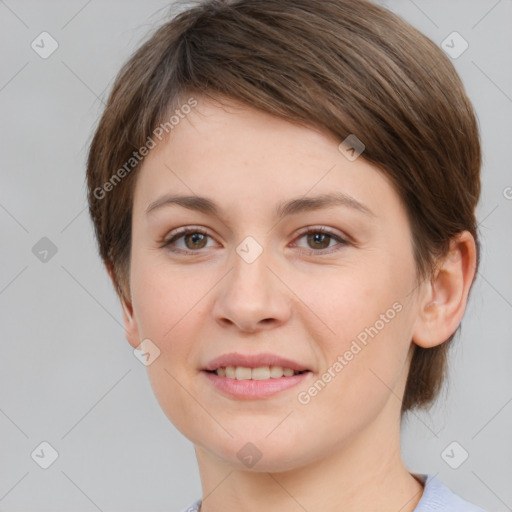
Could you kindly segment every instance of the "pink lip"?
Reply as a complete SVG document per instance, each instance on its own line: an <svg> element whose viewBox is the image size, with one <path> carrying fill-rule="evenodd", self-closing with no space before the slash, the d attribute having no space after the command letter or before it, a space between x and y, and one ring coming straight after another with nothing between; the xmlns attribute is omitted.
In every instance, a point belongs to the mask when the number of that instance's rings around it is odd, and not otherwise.
<svg viewBox="0 0 512 512"><path fill-rule="evenodd" d="M222 393L238 399L259 399L268 397L295 386L311 375L310 371L288 377L284 376L276 379L272 378L264 380L240 380L219 376L217 374L206 371L200 372Z"/></svg>
<svg viewBox="0 0 512 512"><path fill-rule="evenodd" d="M221 367L234 366L241 366L250 368L254 368L268 366L280 366L286 368L290 368L296 371L310 370L306 366L289 359L283 358L277 355L269 353L252 354L228 353L220 356L208 362L202 370L214 371ZM276 381L281 379L272 379Z"/></svg>

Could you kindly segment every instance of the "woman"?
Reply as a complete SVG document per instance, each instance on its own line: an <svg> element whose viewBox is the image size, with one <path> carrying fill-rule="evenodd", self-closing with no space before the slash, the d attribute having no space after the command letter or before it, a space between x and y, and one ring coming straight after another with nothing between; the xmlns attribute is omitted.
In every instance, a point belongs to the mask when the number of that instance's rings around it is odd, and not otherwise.
<svg viewBox="0 0 512 512"><path fill-rule="evenodd" d="M182 12L157 30L121 69L91 145L87 171L90 209L101 255L122 303L127 339L147 367L152 387L165 414L195 446L204 495L187 510L288 511L297 510L482 511L459 497L431 475L409 473L400 454L400 421L408 411L432 405L442 385L448 348L462 320L479 261L475 208L480 194L480 143L474 112L451 62L434 43L391 12L363 0L242 0L231 2L207 0Z"/></svg>

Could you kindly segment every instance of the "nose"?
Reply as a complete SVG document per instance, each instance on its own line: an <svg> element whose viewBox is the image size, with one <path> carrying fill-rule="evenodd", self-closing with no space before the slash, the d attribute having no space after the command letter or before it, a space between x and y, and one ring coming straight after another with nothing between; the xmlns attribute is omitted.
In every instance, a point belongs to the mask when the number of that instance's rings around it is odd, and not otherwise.
<svg viewBox="0 0 512 512"><path fill-rule="evenodd" d="M289 296L288 289L278 277L278 272L268 255L268 250L264 250L258 258L250 263L234 252L232 260L233 268L221 282L212 311L216 322L225 327L235 328L246 333L254 333L260 330L275 328L285 323L291 316L291 301Z"/></svg>

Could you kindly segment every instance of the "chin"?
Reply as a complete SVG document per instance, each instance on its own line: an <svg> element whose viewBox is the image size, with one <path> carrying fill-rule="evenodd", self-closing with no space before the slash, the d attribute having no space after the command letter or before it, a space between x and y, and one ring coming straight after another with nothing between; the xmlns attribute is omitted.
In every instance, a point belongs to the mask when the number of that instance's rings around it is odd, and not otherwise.
<svg viewBox="0 0 512 512"><path fill-rule="evenodd" d="M270 472L275 473L293 470L314 461L315 457L304 445L304 441L287 436L279 436L277 431L266 437L268 430L263 435L253 437L246 435L237 435L233 431L234 438L224 439L216 444L214 440L202 440L201 445L217 459L233 469L255 472ZM317 458L322 458L319 453Z"/></svg>

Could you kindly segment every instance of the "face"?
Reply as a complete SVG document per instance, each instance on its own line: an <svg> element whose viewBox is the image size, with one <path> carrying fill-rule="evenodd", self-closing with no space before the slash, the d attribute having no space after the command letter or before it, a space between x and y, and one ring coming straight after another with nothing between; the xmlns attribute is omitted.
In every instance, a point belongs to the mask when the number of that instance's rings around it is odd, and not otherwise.
<svg viewBox="0 0 512 512"><path fill-rule="evenodd" d="M248 467L241 454L252 452L262 455L254 470L270 471L291 469L325 457L335 449L347 447L362 433L396 427L408 367L415 316L415 271L408 218L397 194L380 170L364 160L364 154L351 160L338 147L341 141L316 129L302 127L236 103L222 104L200 98L196 107L173 128L170 138L151 150L138 174L134 194L130 280L132 301L125 315L128 339L135 348L146 338L161 352L147 368L152 387L165 414L184 435L211 457L238 468ZM265 369L255 372L256 380L243 380L252 373L240 368L233 371L241 380L215 375L205 370L215 358L231 354L266 357L246 361L245 367L279 366L279 357L308 370L297 376L268 377ZM160 201L171 196L192 196L195 200ZM322 203L327 196L338 199Z"/></svg>

